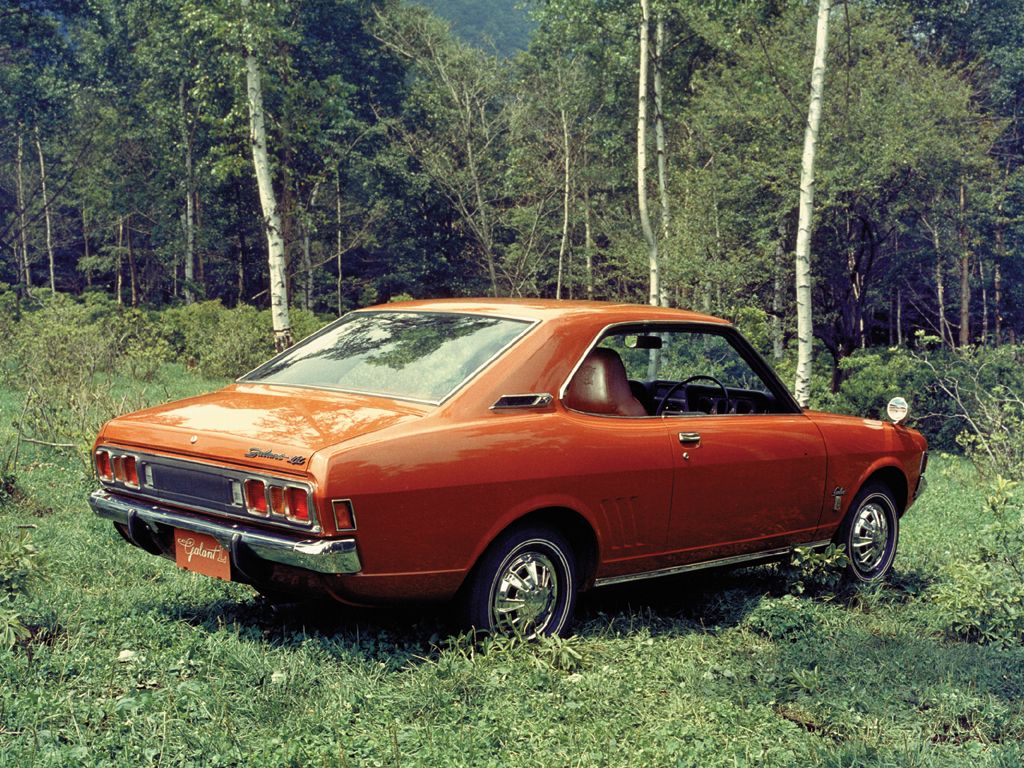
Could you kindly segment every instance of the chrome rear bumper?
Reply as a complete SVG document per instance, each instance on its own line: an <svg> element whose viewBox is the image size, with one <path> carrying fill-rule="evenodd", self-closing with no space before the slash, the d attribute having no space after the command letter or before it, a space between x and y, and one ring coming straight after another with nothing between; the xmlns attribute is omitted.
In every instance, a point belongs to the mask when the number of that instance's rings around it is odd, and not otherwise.
<svg viewBox="0 0 1024 768"><path fill-rule="evenodd" d="M137 546L154 554L166 554L157 542L170 529L179 529L210 535L231 552L233 564L244 571L248 570L244 564L253 558L326 574L354 574L362 570L355 539L311 539L285 533L270 532L240 523L198 517L146 502L117 495L101 489L90 494L89 503L98 516L126 526L128 539Z"/></svg>

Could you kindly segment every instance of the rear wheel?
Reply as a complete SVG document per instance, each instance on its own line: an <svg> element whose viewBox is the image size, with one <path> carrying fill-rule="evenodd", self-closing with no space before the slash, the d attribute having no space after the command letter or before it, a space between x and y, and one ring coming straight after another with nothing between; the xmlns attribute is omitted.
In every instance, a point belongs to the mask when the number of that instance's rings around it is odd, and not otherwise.
<svg viewBox="0 0 1024 768"><path fill-rule="evenodd" d="M569 541L558 531L542 526L524 526L502 534L490 547L474 569L463 598L463 609L468 624L480 630L504 634L519 634L528 638L544 635L565 634L570 627L576 599L577 585L577 570L575 556Z"/></svg>
<svg viewBox="0 0 1024 768"><path fill-rule="evenodd" d="M837 536L837 542L845 547L848 558L847 572L850 577L860 582L873 582L883 580L891 570L897 547L899 534L899 514L893 493L886 485L879 483L869 483L862 488L855 498Z"/></svg>

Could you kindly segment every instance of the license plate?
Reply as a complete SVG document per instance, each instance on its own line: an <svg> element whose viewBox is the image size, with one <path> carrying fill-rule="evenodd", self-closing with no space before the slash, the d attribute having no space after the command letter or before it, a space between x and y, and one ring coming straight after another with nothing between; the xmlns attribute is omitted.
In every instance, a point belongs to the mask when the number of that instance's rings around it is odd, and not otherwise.
<svg viewBox="0 0 1024 768"><path fill-rule="evenodd" d="M175 544L176 564L184 569L227 581L231 580L230 554L214 537L204 534L176 529L174 533Z"/></svg>

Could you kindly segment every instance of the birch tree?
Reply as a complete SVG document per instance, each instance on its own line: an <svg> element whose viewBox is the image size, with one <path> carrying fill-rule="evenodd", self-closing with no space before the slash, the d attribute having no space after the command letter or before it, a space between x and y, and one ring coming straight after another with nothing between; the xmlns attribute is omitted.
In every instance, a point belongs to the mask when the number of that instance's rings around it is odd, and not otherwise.
<svg viewBox="0 0 1024 768"><path fill-rule="evenodd" d="M658 242L651 223L648 200L646 175L647 169L647 106L648 90L650 19L650 0L640 0L641 20L639 27L639 65L636 142L638 208L643 236L648 248L649 276L649 304L659 306L661 299Z"/></svg>
<svg viewBox="0 0 1024 768"><path fill-rule="evenodd" d="M799 216L795 256L798 356L795 383L795 393L798 403L805 408L809 404L812 361L813 328L811 294L811 272L810 255L814 192L814 166L821 112L828 39L828 24L831 7L831 0L819 0L815 50L811 79L810 98L801 166Z"/></svg>
<svg viewBox="0 0 1024 768"><path fill-rule="evenodd" d="M247 99L250 118L250 138L253 162L258 188L268 246L272 324L276 350L282 351L293 344L287 294L286 261L281 218L274 189L267 144L260 67L255 54L255 45L251 19L246 18L246 43L245 58ZM250 7L250 0L242 0L242 9L248 13Z"/></svg>

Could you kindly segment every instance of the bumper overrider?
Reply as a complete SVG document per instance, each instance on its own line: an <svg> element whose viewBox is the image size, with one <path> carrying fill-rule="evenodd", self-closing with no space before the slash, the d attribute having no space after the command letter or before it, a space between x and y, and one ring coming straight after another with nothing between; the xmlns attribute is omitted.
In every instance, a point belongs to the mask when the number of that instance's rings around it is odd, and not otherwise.
<svg viewBox="0 0 1024 768"><path fill-rule="evenodd" d="M97 515L120 525L119 529L129 542L154 555L173 556L173 550L169 552L167 545L175 529L210 535L231 553L232 567L244 581L254 583L262 580L261 576L272 563L330 575L354 574L362 571L355 538L312 539L298 534L271 532L242 523L198 517L147 502L122 496L100 489L90 494L89 503Z"/></svg>

